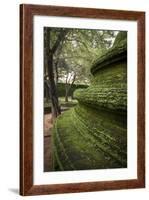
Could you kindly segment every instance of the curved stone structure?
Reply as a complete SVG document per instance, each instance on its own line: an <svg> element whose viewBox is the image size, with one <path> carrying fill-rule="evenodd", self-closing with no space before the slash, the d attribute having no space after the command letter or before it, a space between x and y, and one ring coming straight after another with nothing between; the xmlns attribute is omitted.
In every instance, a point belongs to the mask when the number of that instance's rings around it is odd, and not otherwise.
<svg viewBox="0 0 149 200"><path fill-rule="evenodd" d="M123 168L127 167L127 41L125 32L120 32L117 37L113 46L107 53L102 56L92 65L91 70L93 76L91 84L87 89L80 90L76 90L74 95L79 102L77 106L64 113L58 117L55 123L53 134L54 160L54 170L72 170L95 169L118 168Z"/></svg>

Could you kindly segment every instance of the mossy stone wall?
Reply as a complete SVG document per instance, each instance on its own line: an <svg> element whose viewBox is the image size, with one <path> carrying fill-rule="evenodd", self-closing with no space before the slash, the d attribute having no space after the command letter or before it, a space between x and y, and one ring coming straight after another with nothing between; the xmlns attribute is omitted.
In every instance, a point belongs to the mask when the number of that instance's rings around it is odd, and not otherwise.
<svg viewBox="0 0 149 200"><path fill-rule="evenodd" d="M109 50L106 54L97 59L97 60L91 67L91 71L93 75L93 79L91 84L88 88L76 90L74 96L79 101L78 105L59 116L56 121L54 126L53 135L54 161L54 170L73 170L94 169L127 168L127 55L127 42L126 37L118 37L122 39L115 43L114 47Z"/></svg>

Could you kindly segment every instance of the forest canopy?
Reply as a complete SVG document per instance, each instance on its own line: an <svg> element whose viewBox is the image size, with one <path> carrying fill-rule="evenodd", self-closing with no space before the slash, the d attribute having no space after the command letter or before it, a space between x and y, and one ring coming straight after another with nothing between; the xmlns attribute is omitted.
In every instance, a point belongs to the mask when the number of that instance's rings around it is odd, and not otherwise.
<svg viewBox="0 0 149 200"><path fill-rule="evenodd" d="M65 100L68 101L69 92L71 88L74 84L80 84L89 85L91 78L90 68L93 61L100 57L104 53L112 46L117 35L118 31L104 30L75 29L69 28L58 28L44 27L44 79L47 84L49 88L49 93L52 103L55 114L53 115L57 116L60 111L58 107L58 96L56 87L58 83L64 83L66 92L65 96Z"/></svg>

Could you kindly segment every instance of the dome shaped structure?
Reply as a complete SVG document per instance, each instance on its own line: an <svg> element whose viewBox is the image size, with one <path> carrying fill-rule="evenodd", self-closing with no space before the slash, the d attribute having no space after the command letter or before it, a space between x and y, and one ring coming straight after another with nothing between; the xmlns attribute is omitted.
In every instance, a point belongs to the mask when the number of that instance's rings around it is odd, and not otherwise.
<svg viewBox="0 0 149 200"><path fill-rule="evenodd" d="M103 55L96 60L91 67L91 72L93 76L91 84L88 88L75 91L74 96L78 101L78 104L73 108L65 112L57 118L54 126L53 135L54 159L54 170L74 170L97 169L123 168L127 167L127 33L121 31L117 36L117 37L112 48L111 48Z"/></svg>

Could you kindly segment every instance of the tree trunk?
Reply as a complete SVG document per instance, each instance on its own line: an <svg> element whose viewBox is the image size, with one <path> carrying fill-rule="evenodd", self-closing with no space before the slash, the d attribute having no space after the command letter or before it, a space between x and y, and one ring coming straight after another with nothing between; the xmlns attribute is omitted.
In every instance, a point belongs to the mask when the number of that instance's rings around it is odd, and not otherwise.
<svg viewBox="0 0 149 200"><path fill-rule="evenodd" d="M76 74L75 73L71 84L68 83L68 81L66 81L65 90L65 102L68 102L69 91L70 91L74 83L76 78ZM66 77L66 79L67 79L67 78Z"/></svg>
<svg viewBox="0 0 149 200"><path fill-rule="evenodd" d="M69 73L67 72L66 80L65 85L65 102L68 102L68 88L69 86L68 83L69 85L68 81L69 83L68 76Z"/></svg>
<svg viewBox="0 0 149 200"><path fill-rule="evenodd" d="M54 117L56 117L61 113L59 105L58 100L57 92L54 78L53 59L54 51L52 51L50 46L51 44L50 45L51 39L51 33L50 35L51 29L47 28L46 27L46 31L45 34L46 32L45 43L45 64L47 69L49 81L48 79L47 82L49 93L50 98L51 102L51 107L53 108L51 108L53 116Z"/></svg>
<svg viewBox="0 0 149 200"><path fill-rule="evenodd" d="M64 39L68 31L61 31L58 36L56 41L52 47L51 42L51 28L47 28L46 26L45 33L45 44L46 58L45 56L46 61L45 63L48 70L49 84L49 94L51 99L52 107L52 113L54 117L56 117L61 113L59 105L58 100L57 90L54 77L54 69L53 56L56 52L60 44Z"/></svg>
<svg viewBox="0 0 149 200"><path fill-rule="evenodd" d="M48 59L48 68L49 84L49 92L51 100L52 106L52 113L54 117L57 117L60 113L61 115L61 113L58 101L57 91L54 79L53 63L53 56L51 52Z"/></svg>
<svg viewBox="0 0 149 200"><path fill-rule="evenodd" d="M68 89L66 85L65 94L65 102L68 102Z"/></svg>
<svg viewBox="0 0 149 200"><path fill-rule="evenodd" d="M45 86L45 96L44 94L46 101L47 103L49 99L49 89L47 84L45 83L44 82Z"/></svg>
<svg viewBox="0 0 149 200"><path fill-rule="evenodd" d="M56 62L55 69L55 74L56 78L55 76L56 84L57 86L58 83L59 76L58 73L58 67Z"/></svg>

